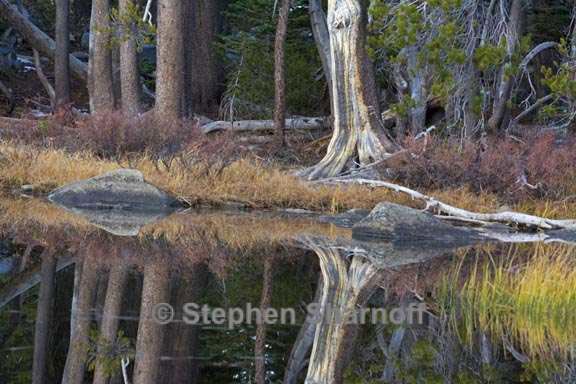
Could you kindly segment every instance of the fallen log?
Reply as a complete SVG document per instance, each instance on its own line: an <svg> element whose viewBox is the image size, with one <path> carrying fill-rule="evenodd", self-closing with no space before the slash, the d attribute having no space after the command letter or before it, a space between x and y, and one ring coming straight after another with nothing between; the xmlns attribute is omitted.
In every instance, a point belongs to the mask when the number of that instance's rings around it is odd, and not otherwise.
<svg viewBox="0 0 576 384"><path fill-rule="evenodd" d="M230 122L226 121L214 121L206 124L201 127L201 131L205 134L222 131L237 132L245 132L274 131L274 122L271 120L243 120ZM299 118L286 119L286 129L291 130L315 130L326 129L330 127L330 119L325 117L300 117Z"/></svg>
<svg viewBox="0 0 576 384"><path fill-rule="evenodd" d="M486 224L491 223L499 223L507 225L519 225L531 228L546 230L559 229L576 229L576 220L562 220L550 219L522 213L509 211L490 213L478 213L451 206L432 197L406 187L392 183L378 180L345 178L331 178L316 181L315 183L328 184L355 184L386 188L397 192L406 194L414 199L422 201L426 204L425 210L439 213L445 215L452 220L461 220L467 222L473 221Z"/></svg>
<svg viewBox="0 0 576 384"><path fill-rule="evenodd" d="M17 6L12 4L7 0L0 0L0 16L10 24L15 30L19 32L32 47L47 56L54 60L56 48L54 40L52 39L29 20L18 10ZM70 68L74 75L81 79L86 80L88 73L87 65L72 55L70 55Z"/></svg>

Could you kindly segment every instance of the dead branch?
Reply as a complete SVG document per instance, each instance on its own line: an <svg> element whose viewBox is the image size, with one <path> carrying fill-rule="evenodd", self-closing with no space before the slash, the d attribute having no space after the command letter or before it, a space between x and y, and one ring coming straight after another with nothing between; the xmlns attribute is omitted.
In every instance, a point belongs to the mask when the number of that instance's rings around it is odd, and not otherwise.
<svg viewBox="0 0 576 384"><path fill-rule="evenodd" d="M500 223L508 225L519 225L533 228L546 230L557 229L576 229L576 220L559 220L544 218L527 214L509 211L493 213L476 213L452 206L442 202L432 197L406 187L392 183L378 180L360 179L350 179L333 178L316 181L317 183L328 184L357 184L385 188L408 195L414 199L422 201L426 204L425 210L434 211L448 216L454 219L462 219L465 221L473 220L478 222L491 223Z"/></svg>
<svg viewBox="0 0 576 384"><path fill-rule="evenodd" d="M50 101L51 107L53 108L55 104L55 91L42 69L40 57L39 53L35 48L33 51L34 56L34 60L36 71L41 83L45 89L48 94Z"/></svg>
<svg viewBox="0 0 576 384"><path fill-rule="evenodd" d="M231 122L225 121L214 121L202 126L201 129L204 134L221 131L237 132L274 131L274 122L271 120L244 120ZM331 127L329 118L323 117L299 117L301 118L286 119L286 129L291 130L318 130Z"/></svg>

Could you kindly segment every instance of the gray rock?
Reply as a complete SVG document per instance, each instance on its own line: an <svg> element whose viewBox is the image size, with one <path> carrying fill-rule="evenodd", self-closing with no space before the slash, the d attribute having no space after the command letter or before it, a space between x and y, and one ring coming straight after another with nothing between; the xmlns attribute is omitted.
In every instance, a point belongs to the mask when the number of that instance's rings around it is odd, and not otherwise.
<svg viewBox="0 0 576 384"><path fill-rule="evenodd" d="M68 208L95 209L118 209L138 211L162 211L168 208L180 206L179 202L171 196L145 181L141 172L130 169L120 169L86 180L78 181L55 190L47 197L50 201Z"/></svg>
<svg viewBox="0 0 576 384"><path fill-rule="evenodd" d="M428 213L393 203L379 203L370 213L367 217L355 224L352 228L353 239L362 240L379 240L392 241L398 246L408 247L412 245L420 247L424 243L427 248L438 247L449 247L470 245L481 240L477 232L466 228L452 226L440 220Z"/></svg>

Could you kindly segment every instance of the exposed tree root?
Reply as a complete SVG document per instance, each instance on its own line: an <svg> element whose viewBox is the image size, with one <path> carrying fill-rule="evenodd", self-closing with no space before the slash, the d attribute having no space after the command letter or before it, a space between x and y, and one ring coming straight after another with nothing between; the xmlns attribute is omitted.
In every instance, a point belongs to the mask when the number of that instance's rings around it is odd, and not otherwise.
<svg viewBox="0 0 576 384"><path fill-rule="evenodd" d="M328 184L357 184L390 189L394 191L406 194L414 199L423 201L426 205L425 209L442 215L446 215L453 220L459 220L468 222L473 221L477 223L500 223L508 225L517 225L544 230L559 229L576 229L576 220L562 220L550 219L522 213L509 211L492 213L476 213L452 206L442 202L432 197L406 187L392 183L378 180L358 179L331 178L317 181L317 183Z"/></svg>

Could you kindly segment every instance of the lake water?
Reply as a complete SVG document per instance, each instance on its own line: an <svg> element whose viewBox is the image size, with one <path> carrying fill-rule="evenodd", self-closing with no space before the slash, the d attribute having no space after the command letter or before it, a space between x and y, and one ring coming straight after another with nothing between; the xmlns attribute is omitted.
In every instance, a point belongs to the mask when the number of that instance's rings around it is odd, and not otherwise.
<svg viewBox="0 0 576 384"><path fill-rule="evenodd" d="M575 383L576 267L574 246L564 242L499 243L449 244L407 238L372 241L354 238L348 220L334 220L294 212L184 211L168 216L70 212L36 199L19 200L1 199L0 210L0 383L29 383L34 381L49 383L400 383Z"/></svg>

